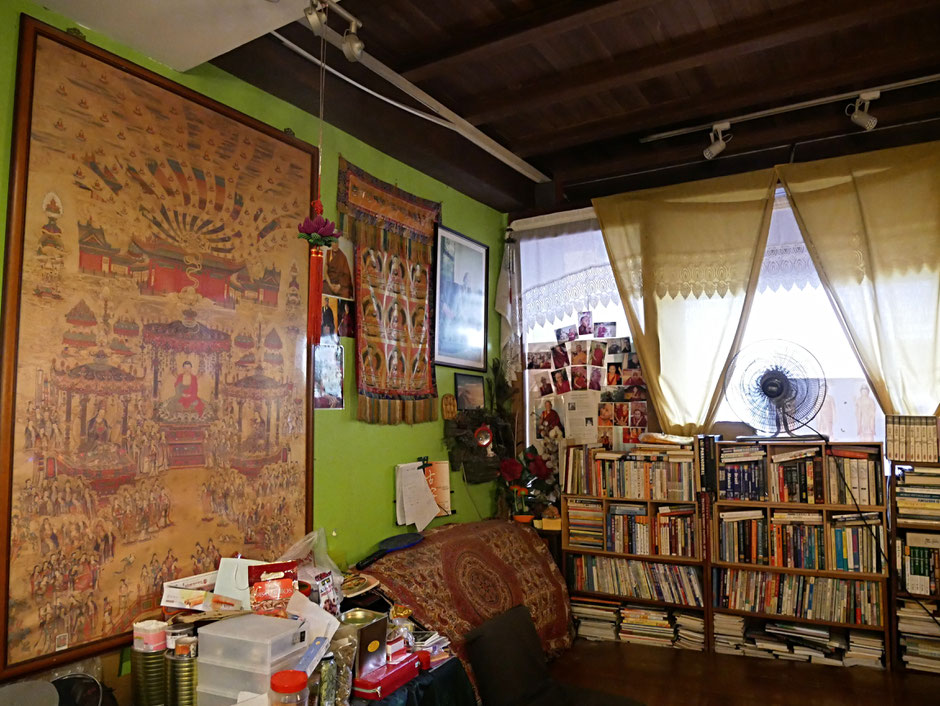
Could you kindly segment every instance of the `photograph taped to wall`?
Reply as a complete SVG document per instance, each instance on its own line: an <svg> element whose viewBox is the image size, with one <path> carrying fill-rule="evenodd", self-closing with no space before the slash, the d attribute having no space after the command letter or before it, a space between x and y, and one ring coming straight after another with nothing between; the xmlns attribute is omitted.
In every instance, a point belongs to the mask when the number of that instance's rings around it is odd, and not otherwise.
<svg viewBox="0 0 940 706"><path fill-rule="evenodd" d="M622 386L603 386L601 389L601 401L608 402L623 402L628 400L627 393L628 391L626 387Z"/></svg>
<svg viewBox="0 0 940 706"><path fill-rule="evenodd" d="M578 336L589 336L593 335L593 315L591 311L579 312L578 325Z"/></svg>
<svg viewBox="0 0 940 706"><path fill-rule="evenodd" d="M563 394L569 392L571 389L567 369L563 368L552 371L552 377L556 395L557 394Z"/></svg>
<svg viewBox="0 0 940 706"><path fill-rule="evenodd" d="M550 373L539 371L529 371L530 378L530 390L539 397L542 397L554 394Z"/></svg>
<svg viewBox="0 0 940 706"><path fill-rule="evenodd" d="M571 384L573 390L586 390L588 386L587 369L584 365L571 366Z"/></svg>
<svg viewBox="0 0 940 706"><path fill-rule="evenodd" d="M607 340L607 352L609 356L619 355L627 353L631 350L631 342L629 337L622 337L618 338L611 338Z"/></svg>
<svg viewBox="0 0 940 706"><path fill-rule="evenodd" d="M586 365L588 360L587 356L588 342L584 341L575 341L567 343L570 362L571 365Z"/></svg>
<svg viewBox="0 0 940 706"><path fill-rule="evenodd" d="M565 427L558 409L563 403L562 398L555 397L540 399L538 410L536 425L536 437L539 439L560 438L565 437Z"/></svg>
<svg viewBox="0 0 940 706"><path fill-rule="evenodd" d="M588 370L589 374L588 389L600 391L604 382L604 368L602 367L589 366Z"/></svg>
<svg viewBox="0 0 940 706"><path fill-rule="evenodd" d="M343 299L350 300L354 298L354 287L352 269L352 263L354 263L354 249L352 241L346 237L340 237L334 240L328 248L324 248L323 283L323 294Z"/></svg>
<svg viewBox="0 0 940 706"><path fill-rule="evenodd" d="M552 359L551 346L548 344L529 344L527 347L527 369L552 369Z"/></svg>
<svg viewBox="0 0 940 706"><path fill-rule="evenodd" d="M344 406L343 384L344 380L344 347L336 344L321 343L321 345L315 347L315 361L314 380L315 408L320 409L327 409L342 410Z"/></svg>
<svg viewBox="0 0 940 706"><path fill-rule="evenodd" d="M6 309L4 375L16 380L12 416L2 422L0 445L11 464L3 469L11 510L8 592L0 600L6 621L5 667L91 643L103 646L127 634L134 621L158 614L163 581L216 568L220 556L239 553L270 560L305 533L309 510L306 429L311 396L306 376L307 246L295 236L314 193L315 149L70 36L24 18L21 66L31 68L19 83L18 111L31 117L14 136L15 149L30 158L14 184L5 281L18 295L3 302Z"/></svg>
<svg viewBox="0 0 940 706"><path fill-rule="evenodd" d="M578 336L577 329L577 325L571 325L563 327L555 329L556 342L563 343L576 340Z"/></svg>
<svg viewBox="0 0 940 706"><path fill-rule="evenodd" d="M551 347L552 359L553 366L556 368L561 368L569 365L570 361L565 343L560 343Z"/></svg>
<svg viewBox="0 0 940 706"><path fill-rule="evenodd" d="M606 358L607 350L607 342L600 340L593 340L590 345L589 364L597 366L603 366Z"/></svg>
<svg viewBox="0 0 940 706"><path fill-rule="evenodd" d="M616 336L616 322L599 322L594 324L594 330L593 334L595 338L608 338Z"/></svg>

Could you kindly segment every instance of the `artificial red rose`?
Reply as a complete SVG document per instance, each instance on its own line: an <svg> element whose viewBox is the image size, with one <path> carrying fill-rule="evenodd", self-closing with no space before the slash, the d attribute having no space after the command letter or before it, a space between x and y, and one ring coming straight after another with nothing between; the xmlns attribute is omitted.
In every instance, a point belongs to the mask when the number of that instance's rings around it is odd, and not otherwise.
<svg viewBox="0 0 940 706"><path fill-rule="evenodd" d="M543 480L551 476L551 471L548 467L544 459L535 451L528 451L524 454L528 462L528 468L531 474L537 478Z"/></svg>
<svg viewBox="0 0 940 706"><path fill-rule="evenodd" d="M513 458L502 459L499 469L499 472L503 479L508 483L516 480L520 478L524 470L522 464L517 460Z"/></svg>

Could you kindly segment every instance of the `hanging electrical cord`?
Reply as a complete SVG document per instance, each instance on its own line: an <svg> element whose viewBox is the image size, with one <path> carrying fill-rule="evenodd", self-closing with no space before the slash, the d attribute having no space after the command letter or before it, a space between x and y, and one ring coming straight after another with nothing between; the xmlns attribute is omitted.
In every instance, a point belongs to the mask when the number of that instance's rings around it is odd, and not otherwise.
<svg viewBox="0 0 940 706"><path fill-rule="evenodd" d="M890 569L891 563L886 554L881 542L878 538L873 526L868 521L865 517L856 498L854 493L845 478L843 473L836 473L852 501L856 509L859 518L872 536L873 541L878 548L881 556L890 574ZM931 619L940 629L940 622L918 597L913 594L909 594L911 599L915 601ZM815 429L807 423L803 423L806 427L822 438L829 438L822 435ZM796 418L785 411L783 412L796 421ZM886 621L889 616L883 616Z"/></svg>
<svg viewBox="0 0 940 706"><path fill-rule="evenodd" d="M399 109L440 126L456 131L456 126L445 119L413 108L381 94L356 81L333 68L325 65L325 61L314 56L276 31L269 33L281 42L285 47L299 56L319 66L321 70L325 70L358 89ZM325 39L321 36L321 46L325 43ZM325 58L325 54L321 53L321 57Z"/></svg>

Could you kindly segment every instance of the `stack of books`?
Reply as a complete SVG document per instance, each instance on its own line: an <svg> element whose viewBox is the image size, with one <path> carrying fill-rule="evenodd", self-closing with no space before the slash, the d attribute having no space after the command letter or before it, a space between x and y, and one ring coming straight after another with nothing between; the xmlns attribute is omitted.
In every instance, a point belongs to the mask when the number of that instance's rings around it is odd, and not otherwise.
<svg viewBox="0 0 940 706"><path fill-rule="evenodd" d="M849 632L849 647L843 656L843 666L862 666L872 668L883 668L883 659L885 647L883 636L875 633L853 630Z"/></svg>
<svg viewBox="0 0 940 706"><path fill-rule="evenodd" d="M738 563L765 564L767 560L767 524L763 509L725 511L719 513L719 560L727 562Z"/></svg>
<svg viewBox="0 0 940 706"><path fill-rule="evenodd" d="M798 502L811 504L824 503L822 466L819 447L810 447L779 453L772 456L770 498L771 502Z"/></svg>
<svg viewBox="0 0 940 706"><path fill-rule="evenodd" d="M675 628L669 618L669 610L641 606L627 605L620 609L620 623L619 636L622 641L641 644L672 647L676 638Z"/></svg>
<svg viewBox="0 0 940 706"><path fill-rule="evenodd" d="M619 611L619 603L602 599L582 597L572 597L571 602L571 609L577 625L577 636L592 640L617 640L617 634Z"/></svg>
<svg viewBox="0 0 940 706"><path fill-rule="evenodd" d="M741 654L746 641L745 636L745 619L739 616L714 613L715 651L724 654Z"/></svg>
<svg viewBox="0 0 940 706"><path fill-rule="evenodd" d="M568 554L567 573L569 586L572 590L604 593L629 598L656 600L677 604L701 607L704 601L699 571L696 567L657 563L602 556Z"/></svg>
<svg viewBox="0 0 940 706"><path fill-rule="evenodd" d="M886 551L884 527L878 512L833 515L831 519L832 523L832 546L835 568L840 570L870 573L881 573L883 566L882 553Z"/></svg>
<svg viewBox="0 0 940 706"><path fill-rule="evenodd" d="M788 645L791 655L788 659L840 666L842 665L842 655L847 646L847 641L843 634L834 634L828 627L786 623L769 623L765 628L767 632L784 641Z"/></svg>
<svg viewBox="0 0 940 706"><path fill-rule="evenodd" d="M746 656L774 659L775 658L800 661L806 661L808 657L792 653L788 641L779 636L773 635L770 631L756 627L750 627L745 632L745 641L740 648L740 652Z"/></svg>
<svg viewBox="0 0 940 706"><path fill-rule="evenodd" d="M927 462L938 462L938 427L940 420L936 417L924 417L896 415L885 415L887 457L896 461Z"/></svg>
<svg viewBox="0 0 940 706"><path fill-rule="evenodd" d="M718 477L719 500L737 500L764 501L768 499L767 477L764 466L765 449L758 445L721 447Z"/></svg>
<svg viewBox="0 0 940 706"><path fill-rule="evenodd" d="M593 500L570 498L567 503L569 538L569 546L603 550L605 539L603 501Z"/></svg>
<svg viewBox="0 0 940 706"><path fill-rule="evenodd" d="M690 557L694 557L696 552L695 537L695 509L691 506L660 506L657 511L656 517L657 547L657 553L663 555Z"/></svg>
<svg viewBox="0 0 940 706"><path fill-rule="evenodd" d="M607 525L607 539L606 550L622 553L645 555L652 553L652 544L650 540L650 528L646 505L611 504L608 508Z"/></svg>
<svg viewBox="0 0 940 706"><path fill-rule="evenodd" d="M898 524L903 527L905 522L940 527L940 468L919 466L915 465L898 477L896 491L896 502L898 510Z"/></svg>
<svg viewBox="0 0 940 706"><path fill-rule="evenodd" d="M940 584L940 535L928 533L908 532L904 534L899 533L896 545L899 570L899 582L902 590L914 594L929 596L937 595Z"/></svg>
<svg viewBox="0 0 940 706"><path fill-rule="evenodd" d="M827 449L827 475L830 502L834 504L851 505L879 505L883 503L885 479L882 473L880 460L877 453L866 447L835 446Z"/></svg>
<svg viewBox="0 0 940 706"><path fill-rule="evenodd" d="M940 627L935 620L940 622L940 612L937 601L923 601L923 606L912 600L901 600L901 606L897 609L899 635L902 648L902 659L908 668L936 673L940 673Z"/></svg>
<svg viewBox="0 0 940 706"><path fill-rule="evenodd" d="M705 651L705 621L702 615L679 611L674 611L673 615L675 622L677 637L675 645L678 648L699 651Z"/></svg>
<svg viewBox="0 0 940 706"><path fill-rule="evenodd" d="M808 569L825 569L825 537L822 514L818 512L785 512L777 511L772 515L770 530L770 565L775 566Z"/></svg>

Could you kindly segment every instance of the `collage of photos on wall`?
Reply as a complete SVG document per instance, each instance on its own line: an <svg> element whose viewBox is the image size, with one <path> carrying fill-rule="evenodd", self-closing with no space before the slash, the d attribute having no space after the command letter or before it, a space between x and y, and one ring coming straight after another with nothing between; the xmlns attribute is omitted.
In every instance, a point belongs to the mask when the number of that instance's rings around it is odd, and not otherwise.
<svg viewBox="0 0 940 706"><path fill-rule="evenodd" d="M647 387L629 336L618 336L615 322L593 322L592 312L580 312L577 324L555 329L556 343L536 343L527 345L526 361L530 411L530 438L544 454L546 442L552 447L564 440L568 443L599 443L609 450L620 451L639 441L639 435L647 430Z"/></svg>
<svg viewBox="0 0 940 706"><path fill-rule="evenodd" d="M356 308L354 298L354 285L351 264L353 260L353 244L349 238L341 237L336 239L324 253L321 337L321 342L316 351L315 388L315 404L318 409L343 409L343 349L340 345L340 338L355 338L356 322ZM291 282L291 292L295 283Z"/></svg>

